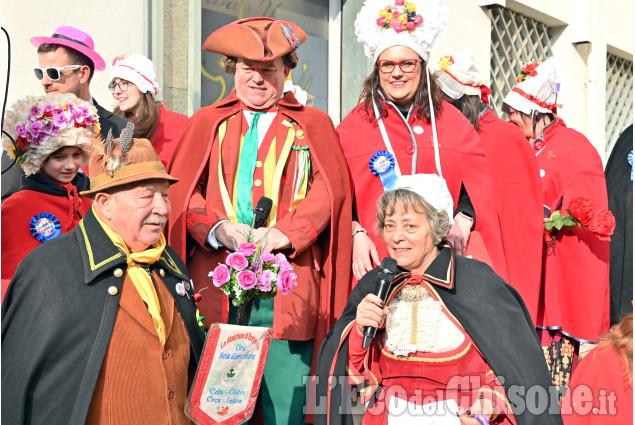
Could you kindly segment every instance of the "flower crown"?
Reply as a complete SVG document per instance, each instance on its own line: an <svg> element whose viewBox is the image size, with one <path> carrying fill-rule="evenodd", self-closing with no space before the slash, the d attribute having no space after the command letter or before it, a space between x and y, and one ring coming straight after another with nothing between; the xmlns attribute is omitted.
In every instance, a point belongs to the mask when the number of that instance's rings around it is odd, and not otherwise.
<svg viewBox="0 0 635 425"><path fill-rule="evenodd" d="M417 27L423 23L423 18L420 14L416 14L417 7L415 3L404 0L395 0L393 5L387 6L379 11L379 17L376 22L378 27L387 28L391 28L397 33L404 31L410 32L414 31Z"/></svg>
<svg viewBox="0 0 635 425"><path fill-rule="evenodd" d="M516 82L519 83L524 81L529 77L533 77L537 75L537 71L535 70L539 65L539 63L532 63L524 66L521 70L521 72L520 76L516 79Z"/></svg>
<svg viewBox="0 0 635 425"><path fill-rule="evenodd" d="M96 108L90 105L77 105L73 102L57 104L45 100L30 107L28 113L24 115L24 119L15 126L17 148L8 154L13 158L17 158L17 163L21 163L24 154L30 149L38 149L41 144L58 135L59 131L69 128L91 128L96 135L100 132L100 126Z"/></svg>

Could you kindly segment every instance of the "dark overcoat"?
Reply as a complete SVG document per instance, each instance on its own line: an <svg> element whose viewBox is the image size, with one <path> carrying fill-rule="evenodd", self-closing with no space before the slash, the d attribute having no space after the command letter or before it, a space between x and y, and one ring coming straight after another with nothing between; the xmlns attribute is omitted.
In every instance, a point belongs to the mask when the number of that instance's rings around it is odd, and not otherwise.
<svg viewBox="0 0 635 425"><path fill-rule="evenodd" d="M90 209L86 216L72 231L34 249L20 264L5 296L2 306L2 345L1 349L2 421L8 424L84 424L114 325L127 266L125 255L112 243ZM196 368L205 338L196 322L196 306L193 300L193 286L188 284L187 295L181 296L176 293L176 283L190 281L185 265L171 247L166 247L159 260L150 266L151 271L163 272L162 282L167 287L184 322L191 344L190 366L191 372Z"/></svg>

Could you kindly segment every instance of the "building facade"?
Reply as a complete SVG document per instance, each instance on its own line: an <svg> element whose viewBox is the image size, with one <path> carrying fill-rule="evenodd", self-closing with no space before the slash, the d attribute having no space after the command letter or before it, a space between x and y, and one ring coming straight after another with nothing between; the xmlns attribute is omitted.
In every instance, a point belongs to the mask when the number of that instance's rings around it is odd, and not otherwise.
<svg viewBox="0 0 635 425"><path fill-rule="evenodd" d="M257 16L266 16L293 21L305 29L310 39L299 50L300 65L292 72L292 80L315 97L314 106L327 111L336 124L356 105L362 83L372 66L356 39L353 22L364 0L116 0L105 2L94 0L66 0L62 11L55 9L55 2L45 6L20 2L3 2L0 18L11 39L11 67L7 106L23 95L43 93L31 70L38 63L35 49L29 42L30 37L50 34L60 25L76 26L92 35L98 52L103 56L108 66L107 71L96 73L90 89L102 105L112 105L112 98L107 89L110 65L114 57L123 54L144 53L156 63L163 89L162 98L168 108L190 115L199 108L224 98L232 89L233 79L222 71L221 56L203 51L201 47L207 36L217 28L236 19ZM452 54L468 44L472 46L476 63L481 73L488 75L493 92L491 102L495 111L500 112L501 100L510 89L524 64L555 56L560 87L558 102L563 105L559 113L566 123L588 137L605 160L621 131L633 122L633 2L629 0L442 0L449 10L449 22L444 40L432 53L432 58ZM4 97L7 57L7 45L5 37L2 42L2 93Z"/></svg>

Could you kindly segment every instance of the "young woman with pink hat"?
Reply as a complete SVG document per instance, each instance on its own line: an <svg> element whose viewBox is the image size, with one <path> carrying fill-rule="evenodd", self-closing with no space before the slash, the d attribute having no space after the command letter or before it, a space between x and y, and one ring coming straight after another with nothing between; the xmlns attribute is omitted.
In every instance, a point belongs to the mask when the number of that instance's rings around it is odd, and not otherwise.
<svg viewBox="0 0 635 425"><path fill-rule="evenodd" d="M166 166L184 127L188 121L188 117L182 114L167 110L160 102L156 101L156 96L162 91L158 82L156 69L151 60L140 54L136 54L127 58L119 57L114 60L111 72L112 81L108 86L118 105L113 109L116 114L124 117L135 123L135 137L150 139L162 162Z"/></svg>

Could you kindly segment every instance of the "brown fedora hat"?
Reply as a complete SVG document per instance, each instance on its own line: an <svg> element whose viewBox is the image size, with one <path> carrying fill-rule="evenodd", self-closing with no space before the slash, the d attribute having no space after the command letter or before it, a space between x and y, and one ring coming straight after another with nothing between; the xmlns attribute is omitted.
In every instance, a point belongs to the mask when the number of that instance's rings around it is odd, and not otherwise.
<svg viewBox="0 0 635 425"><path fill-rule="evenodd" d="M300 27L290 22L264 17L255 17L236 21L222 27L211 34L204 43L203 50L233 57L257 61L271 61L295 50L307 40L307 35Z"/></svg>
<svg viewBox="0 0 635 425"><path fill-rule="evenodd" d="M109 154L105 154L103 149L97 149L90 159L89 166L89 173L91 189L80 193L85 196L92 196L99 192L119 186L152 179L165 179L172 185L180 180L170 176L165 169L150 141L146 139L131 139L127 153L123 154L120 147L115 143L115 147Z"/></svg>

